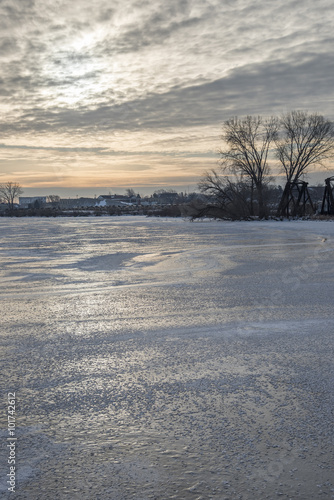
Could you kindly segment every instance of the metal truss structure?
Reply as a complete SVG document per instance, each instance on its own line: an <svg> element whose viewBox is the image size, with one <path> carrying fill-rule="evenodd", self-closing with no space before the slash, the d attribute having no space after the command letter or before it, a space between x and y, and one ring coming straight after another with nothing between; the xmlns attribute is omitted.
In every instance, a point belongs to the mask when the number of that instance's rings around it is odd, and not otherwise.
<svg viewBox="0 0 334 500"><path fill-rule="evenodd" d="M334 176L325 179L325 189L322 203L321 212L322 215L334 215Z"/></svg>
<svg viewBox="0 0 334 500"><path fill-rule="evenodd" d="M308 183L304 181L298 181L294 182L287 182L283 192L282 198L279 206L277 215L283 217L289 217L304 216L311 213L313 214L315 211L309 192L308 187Z"/></svg>

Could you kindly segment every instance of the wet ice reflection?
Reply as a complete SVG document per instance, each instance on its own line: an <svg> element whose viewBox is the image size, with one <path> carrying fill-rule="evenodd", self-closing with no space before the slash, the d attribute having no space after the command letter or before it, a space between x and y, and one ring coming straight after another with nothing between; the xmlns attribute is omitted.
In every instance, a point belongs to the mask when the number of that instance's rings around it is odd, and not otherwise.
<svg viewBox="0 0 334 500"><path fill-rule="evenodd" d="M4 389L10 380L19 395L20 483L18 499L77 498L143 499L150 498L274 498L281 482L282 498L310 498L318 491L316 483L330 496L332 380L332 300L333 272L331 267L333 231L329 223L202 223L124 217L86 220L58 219L52 221L39 219L1 221L2 324L1 339L4 354L1 373ZM298 287L281 275L298 276L295 265L321 254L314 269L300 277ZM279 300L270 299L278 290L283 293Z"/></svg>

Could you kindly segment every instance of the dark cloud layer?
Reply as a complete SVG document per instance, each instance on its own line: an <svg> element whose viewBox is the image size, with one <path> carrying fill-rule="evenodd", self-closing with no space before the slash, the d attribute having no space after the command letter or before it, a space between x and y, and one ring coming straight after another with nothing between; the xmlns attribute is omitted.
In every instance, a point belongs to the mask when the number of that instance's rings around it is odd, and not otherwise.
<svg viewBox="0 0 334 500"><path fill-rule="evenodd" d="M92 129L96 127L103 130L173 127L207 126L213 124L218 124L233 115L256 114L277 114L292 108L306 108L310 110L330 109L332 96L327 87L330 76L334 71L334 64L331 55L324 56L320 59L314 54L304 53L296 60L250 64L231 70L227 76L208 83L182 88L173 88L164 93L150 93L143 97L119 104L104 102L93 110L86 106L79 106L74 109L61 107L31 107L21 113L19 122L15 121L11 123L3 121L0 125L2 131L56 130L63 131L67 129ZM47 86L55 86L56 82L48 81ZM29 84L18 77L21 84Z"/></svg>

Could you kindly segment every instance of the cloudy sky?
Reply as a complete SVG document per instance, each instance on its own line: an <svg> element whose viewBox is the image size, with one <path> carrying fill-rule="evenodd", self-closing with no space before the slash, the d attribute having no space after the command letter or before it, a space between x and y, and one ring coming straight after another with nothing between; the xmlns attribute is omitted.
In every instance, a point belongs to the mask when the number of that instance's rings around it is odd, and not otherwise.
<svg viewBox="0 0 334 500"><path fill-rule="evenodd" d="M333 52L334 12L332 0L261 0L138 0L75 0L0 0L0 96L1 102L0 139L0 183L12 179L27 188L43 188L47 194L58 193L61 187L88 188L91 193L103 190L121 191L121 187L138 187L143 193L147 188L195 186L202 172L217 165L221 126L224 120L236 115L256 114L271 115L294 109L303 109L322 113L330 119L334 118Z"/></svg>

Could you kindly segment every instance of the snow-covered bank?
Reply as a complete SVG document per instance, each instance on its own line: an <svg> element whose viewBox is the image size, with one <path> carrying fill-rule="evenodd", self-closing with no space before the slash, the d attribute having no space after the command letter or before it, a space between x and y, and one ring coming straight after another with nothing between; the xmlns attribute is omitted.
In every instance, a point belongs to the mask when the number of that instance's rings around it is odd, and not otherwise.
<svg viewBox="0 0 334 500"><path fill-rule="evenodd" d="M200 222L122 217L115 219L0 220L1 244L2 387L4 391L16 390L18 397L18 484L17 499L80 498L127 499L205 499L316 498L322 491L325 498L333 498L331 465L333 461L332 422L333 394L333 259L334 225L326 222ZM1 436L6 439L6 427L1 427ZM1 477L0 488L3 493L6 485Z"/></svg>

